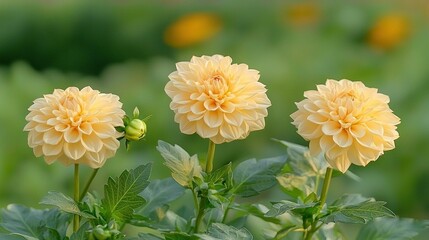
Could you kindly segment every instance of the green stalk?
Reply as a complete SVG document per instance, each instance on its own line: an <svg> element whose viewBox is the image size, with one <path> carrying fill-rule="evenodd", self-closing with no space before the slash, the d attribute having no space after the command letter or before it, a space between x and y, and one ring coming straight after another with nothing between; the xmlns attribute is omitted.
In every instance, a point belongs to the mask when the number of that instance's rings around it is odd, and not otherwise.
<svg viewBox="0 0 429 240"><path fill-rule="evenodd" d="M83 201L82 200L85 196L93 180L97 174L97 173L99 169L99 168L95 169L94 169L84 188L81 194L80 193L79 201Z"/></svg>
<svg viewBox="0 0 429 240"><path fill-rule="evenodd" d="M333 169L329 167L328 167L326 171L324 181L320 198L320 206L319 210L316 215L317 216L322 208L326 201L327 195L329 189L330 183L332 176ZM303 237L303 239L307 240L311 240L313 235L320 227L321 226L317 227L317 221L318 221L317 217L311 225L310 229L305 231Z"/></svg>
<svg viewBox="0 0 429 240"><path fill-rule="evenodd" d="M212 172L213 168L213 162L215 150L215 143L213 141L209 140L209 145L207 154L206 169L206 173L208 174Z"/></svg>
<svg viewBox="0 0 429 240"><path fill-rule="evenodd" d="M77 204L80 200L79 199L79 164L75 164L74 167L74 200ZM79 228L79 215L75 214L74 216L73 223L73 232L77 232Z"/></svg>
<svg viewBox="0 0 429 240"><path fill-rule="evenodd" d="M209 140L209 144L207 153L206 168L206 173L208 174L212 172L213 168L213 162L215 150L215 144L213 141ZM208 200L204 197L201 197L197 215L195 228L195 232L200 232L200 229L202 221L204 215L204 211Z"/></svg>

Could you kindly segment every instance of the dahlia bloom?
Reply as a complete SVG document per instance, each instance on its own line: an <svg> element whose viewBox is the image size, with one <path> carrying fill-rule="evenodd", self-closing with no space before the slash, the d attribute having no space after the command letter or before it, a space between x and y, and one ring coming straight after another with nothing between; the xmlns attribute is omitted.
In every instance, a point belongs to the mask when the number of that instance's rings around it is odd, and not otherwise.
<svg viewBox="0 0 429 240"><path fill-rule="evenodd" d="M75 87L70 87L65 90L57 89L51 94L44 95L44 97L36 99L29 108L30 113L26 117L27 123L23 130L29 132L28 139L28 145L33 149L34 153L37 157L44 156L45 161L50 164L57 160L65 165L76 164L85 164L93 168L99 168L105 163L106 159L114 156L120 144L117 138L122 136L114 127L123 126L122 118L125 114L118 96L111 94L104 94L87 86L81 90Z"/></svg>
<svg viewBox="0 0 429 240"><path fill-rule="evenodd" d="M170 80L165 87L166 94L172 99L170 107L175 113L175 121L179 123L181 132L188 134L196 133L203 138L208 138L217 144L247 137L251 131L263 129L265 125L264 119L267 115L267 108L272 104L267 96L265 85L259 82L259 72L250 68L245 64L231 64L232 58L219 55L212 56L192 57L191 62L180 62L176 64L177 70L169 75Z"/></svg>
<svg viewBox="0 0 429 240"><path fill-rule="evenodd" d="M294 125L298 128L297 132L305 139L310 141L309 145L310 153L314 156L323 153L330 166L344 173L352 163L357 165L364 166L375 160L386 151L395 148L394 142L399 136L396 125L400 123L400 119L394 114L388 105L389 97L380 93L374 88L368 88L361 82L354 82L344 79L339 81L333 80L327 80L326 85L318 85L316 90L304 92L305 99L297 103L298 110L291 115Z"/></svg>

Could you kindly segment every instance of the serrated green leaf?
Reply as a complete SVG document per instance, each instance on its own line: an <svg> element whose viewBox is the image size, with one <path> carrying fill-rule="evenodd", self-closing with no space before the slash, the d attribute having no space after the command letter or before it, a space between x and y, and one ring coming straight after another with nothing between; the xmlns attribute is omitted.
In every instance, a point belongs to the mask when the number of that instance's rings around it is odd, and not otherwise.
<svg viewBox="0 0 429 240"><path fill-rule="evenodd" d="M107 183L104 188L104 193L105 197L102 201L102 206L105 211L105 217L108 222L112 217L117 223L121 224L126 222L132 218L134 210L142 206L146 202L144 198L139 195L148 185L151 168L151 164L145 164L129 171L125 170L120 176L121 177L115 179L109 178Z"/></svg>
<svg viewBox="0 0 429 240"><path fill-rule="evenodd" d="M239 164L235 169L233 173L233 178L234 186L232 192L240 196L244 197L248 197L256 195L263 191L268 189L272 187L277 183L276 176L281 170L286 161L286 156L280 156L278 157L268 158L257 161L254 159L247 160Z"/></svg>
<svg viewBox="0 0 429 240"><path fill-rule="evenodd" d="M272 209L269 210L265 215L265 216L269 217L273 217L278 216L285 213L286 212L296 210L310 210L310 212L314 212L313 207L314 209L317 204L317 202L307 203L297 203L285 200L282 201L274 204Z"/></svg>
<svg viewBox="0 0 429 240"><path fill-rule="evenodd" d="M213 223L208 230L208 234L196 234L200 239L205 240L238 240L236 239L245 240L252 240L253 238L249 231L248 231L244 228L238 229L234 227L219 223Z"/></svg>
<svg viewBox="0 0 429 240"><path fill-rule="evenodd" d="M231 186L232 184L232 164L231 162L217 169L211 173L207 175L207 182L213 184L224 182L226 186Z"/></svg>
<svg viewBox="0 0 429 240"><path fill-rule="evenodd" d="M60 192L48 192L48 196L47 194L40 202L40 204L52 205L57 207L61 210L68 213L75 214L82 216L82 217L90 219L94 219L95 217L90 214L81 211L78 206L76 202L71 198L67 196Z"/></svg>
<svg viewBox="0 0 429 240"><path fill-rule="evenodd" d="M326 223L331 222L354 223L365 223L379 217L395 217L394 213L386 207L384 206L386 203L381 201L368 200L354 205L344 205L329 207L330 214L320 220Z"/></svg>
<svg viewBox="0 0 429 240"><path fill-rule="evenodd" d="M19 205L11 204L6 209L2 209L1 216L2 221L0 224L9 234L19 236L27 240L48 239L64 239L67 227L71 218L69 214L63 213L57 209L39 210Z"/></svg>
<svg viewBox="0 0 429 240"><path fill-rule="evenodd" d="M379 218L364 226L359 233L356 240L365 240L369 239L374 240L399 240L412 239L417 236L422 232L428 229L429 225L423 221L419 221L412 219L388 218Z"/></svg>
<svg viewBox="0 0 429 240"><path fill-rule="evenodd" d="M150 183L144 190L141 194L142 197L145 198L146 202L145 206L139 210L139 213L146 216L149 215L159 207L161 207L166 204L171 202L178 198L184 194L186 189L179 185L173 178L167 178L162 180L155 180Z"/></svg>

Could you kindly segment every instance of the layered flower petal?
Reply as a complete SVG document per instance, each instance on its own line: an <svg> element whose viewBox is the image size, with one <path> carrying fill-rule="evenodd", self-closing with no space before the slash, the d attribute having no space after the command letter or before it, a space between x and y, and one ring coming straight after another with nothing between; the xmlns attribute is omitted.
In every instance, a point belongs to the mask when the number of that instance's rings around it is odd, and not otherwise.
<svg viewBox="0 0 429 240"><path fill-rule="evenodd" d="M297 132L303 137L310 142L309 146L311 154L315 155L323 153L331 167L339 170L345 173L351 164L365 166L370 162L375 160L386 151L394 148L394 142L399 136L396 125L400 124L400 119L394 114L388 105L389 101L389 97L383 94L378 93L377 89L367 87L361 82L354 82L344 79L339 81L333 80L327 80L326 85L317 85L317 91L313 90L304 92L305 99L300 102L296 103L298 110L291 115L294 125L298 128Z"/></svg>
<svg viewBox="0 0 429 240"><path fill-rule="evenodd" d="M175 120L180 126L180 130L186 134L197 134L204 138L208 138L218 144L248 137L250 131L261 130L266 126L264 118L268 115L267 108L272 105L266 94L266 88L259 80L259 72L251 69L245 64L232 64L232 58L219 55L212 56L192 57L191 62L181 62L176 64L177 70L169 75L170 80L165 87L165 91L172 101L169 106L175 113Z"/></svg>
<svg viewBox="0 0 429 240"><path fill-rule="evenodd" d="M114 128L123 125L122 119L125 114L118 96L111 94L104 94L92 89L91 87L86 87L81 90L75 87L70 87L64 90L57 89L51 94L44 95L44 97L36 99L29 108L30 113L26 116L27 124L23 130L29 132L28 139L29 146L32 147L36 156L44 156L45 160L48 164L58 161L65 165L76 164L85 164L93 168L98 168L104 165L106 159L113 156L119 146L117 138L121 135Z"/></svg>

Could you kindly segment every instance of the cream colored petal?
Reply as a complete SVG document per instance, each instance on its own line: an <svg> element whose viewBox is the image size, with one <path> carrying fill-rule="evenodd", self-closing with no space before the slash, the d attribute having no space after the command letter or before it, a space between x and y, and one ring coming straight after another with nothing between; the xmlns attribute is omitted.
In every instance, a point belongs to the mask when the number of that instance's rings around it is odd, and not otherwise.
<svg viewBox="0 0 429 240"><path fill-rule="evenodd" d="M86 150L80 142L76 143L72 143L66 142L64 144L64 154L68 157L74 160L76 160L80 158L85 154Z"/></svg>
<svg viewBox="0 0 429 240"><path fill-rule="evenodd" d="M53 127L49 125L45 124L37 124L34 129L39 132L46 132L52 129Z"/></svg>
<svg viewBox="0 0 429 240"><path fill-rule="evenodd" d="M310 141L309 146L310 154L315 157L321 154L322 152L322 150L320 146L320 139L315 139Z"/></svg>
<svg viewBox="0 0 429 240"><path fill-rule="evenodd" d="M100 152L103 146L103 142L96 134L92 134L90 135L82 135L81 142L81 143L88 151L93 152Z"/></svg>
<svg viewBox="0 0 429 240"><path fill-rule="evenodd" d="M102 140L104 145L104 147L106 147L108 149L115 151L119 148L120 144L118 140L115 138L107 138Z"/></svg>
<svg viewBox="0 0 429 240"><path fill-rule="evenodd" d="M103 138L109 138L115 135L116 130L113 125L106 123L94 123L96 124L92 124L92 128L95 133L96 133L98 137Z"/></svg>
<svg viewBox="0 0 429 240"><path fill-rule="evenodd" d="M324 134L329 135L334 135L339 134L342 130L341 124L335 121L330 121L328 122L323 124L321 129Z"/></svg>
<svg viewBox="0 0 429 240"><path fill-rule="evenodd" d="M79 131L84 134L87 135L91 134L92 132L92 128L91 124L85 122L81 124L78 127Z"/></svg>
<svg viewBox="0 0 429 240"><path fill-rule="evenodd" d="M205 122L200 121L196 123L197 132L201 137L206 138L210 138L218 134L218 128L213 128L209 126L206 125Z"/></svg>
<svg viewBox="0 0 429 240"><path fill-rule="evenodd" d="M42 151L45 156L55 156L60 154L63 149L63 145L62 143L60 144L51 145L49 144L44 144L42 147Z"/></svg>
<svg viewBox="0 0 429 240"><path fill-rule="evenodd" d="M219 127L222 123L224 118L224 114L222 112L218 111L207 111L204 115L204 121L207 126L211 128L215 128Z"/></svg>
<svg viewBox="0 0 429 240"><path fill-rule="evenodd" d="M243 123L244 119L242 114L239 112L235 112L228 114L224 114L224 118L227 123L232 125L235 126L239 126Z"/></svg>
<svg viewBox="0 0 429 240"><path fill-rule="evenodd" d="M334 159L327 159L328 162L331 166L332 167L342 172L343 173L345 173L348 169L350 167L351 163L348 159L346 154L343 154L338 157Z"/></svg>
<svg viewBox="0 0 429 240"><path fill-rule="evenodd" d="M54 145L59 143L63 138L63 133L57 131L53 129L43 134L43 141L48 144Z"/></svg>
<svg viewBox="0 0 429 240"><path fill-rule="evenodd" d="M353 139L351 135L348 131L344 130L341 131L341 132L333 136L333 139L336 144L341 147L344 148L351 146L352 142L353 144Z"/></svg>
<svg viewBox="0 0 429 240"><path fill-rule="evenodd" d="M363 126L359 124L355 124L351 126L349 130L350 130L350 134L355 138L359 138L364 136L367 130L366 127Z"/></svg>
<svg viewBox="0 0 429 240"><path fill-rule="evenodd" d="M68 128L70 129L65 132L64 133L64 140L69 143L75 143L80 141L81 139L82 134L81 133L77 128Z"/></svg>

